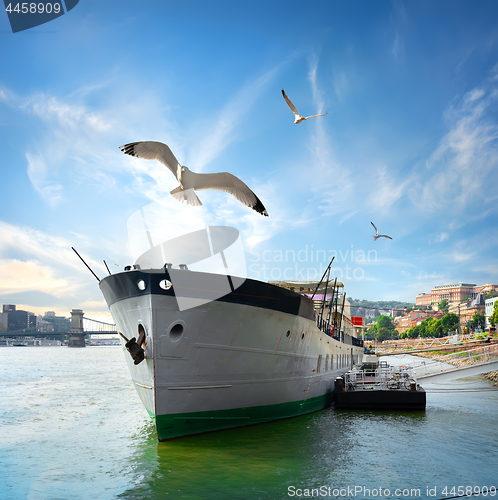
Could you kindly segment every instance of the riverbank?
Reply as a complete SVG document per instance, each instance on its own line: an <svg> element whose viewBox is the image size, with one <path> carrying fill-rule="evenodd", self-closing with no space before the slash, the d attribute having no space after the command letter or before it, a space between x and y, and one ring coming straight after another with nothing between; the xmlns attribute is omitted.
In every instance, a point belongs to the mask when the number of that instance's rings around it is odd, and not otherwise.
<svg viewBox="0 0 498 500"><path fill-rule="evenodd" d="M498 371L491 371L493 372L488 372L484 374L483 373L484 378L485 378L494 382L494 384L492 385L498 386Z"/></svg>
<svg viewBox="0 0 498 500"><path fill-rule="evenodd" d="M431 352L420 352L411 354L414 356L432 359L439 358L446 353L439 351L433 351ZM482 374L485 379L493 381L495 386L498 386L498 371L493 371Z"/></svg>

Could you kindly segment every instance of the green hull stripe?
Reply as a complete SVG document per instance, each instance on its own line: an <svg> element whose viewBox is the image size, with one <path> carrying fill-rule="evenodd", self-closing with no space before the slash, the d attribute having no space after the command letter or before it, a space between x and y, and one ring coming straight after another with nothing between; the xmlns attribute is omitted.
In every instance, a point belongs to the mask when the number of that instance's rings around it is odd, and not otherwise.
<svg viewBox="0 0 498 500"><path fill-rule="evenodd" d="M263 406L225 410L163 415L155 415L149 412L155 423L159 441L162 441L188 435L237 427L262 423L285 418L293 417L322 409L330 405L332 401L332 393L300 401Z"/></svg>

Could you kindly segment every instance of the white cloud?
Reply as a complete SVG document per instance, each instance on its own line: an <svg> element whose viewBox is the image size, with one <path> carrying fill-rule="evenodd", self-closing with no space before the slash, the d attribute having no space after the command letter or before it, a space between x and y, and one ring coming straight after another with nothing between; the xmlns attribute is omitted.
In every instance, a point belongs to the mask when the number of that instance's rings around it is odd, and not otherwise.
<svg viewBox="0 0 498 500"><path fill-rule="evenodd" d="M235 128L243 121L244 117L251 109L261 95L273 81L278 73L281 69L282 63L266 73L254 81L246 85L226 104L217 117L209 117L209 128L204 131L205 135L198 145L193 147L190 154L192 169L198 171L202 171L202 168L214 159L233 141Z"/></svg>
<svg viewBox="0 0 498 500"><path fill-rule="evenodd" d="M463 252L456 250L455 250L446 255L446 257L452 261L456 263L460 263L469 261L475 257L476 253L477 252Z"/></svg>
<svg viewBox="0 0 498 500"><path fill-rule="evenodd" d="M2 236L0 240L0 258L7 259L9 255L16 255L17 260L21 260L20 256L25 257L25 262L29 261L43 263L42 266L49 266L53 269L58 268L72 269L70 272L78 272L83 274L83 269L77 257L71 249L71 244L65 239L60 237L49 235L40 231L27 227L19 227L11 225L3 221L0 221L0 233ZM86 261L95 269L101 269L101 264L90 259Z"/></svg>
<svg viewBox="0 0 498 500"><path fill-rule="evenodd" d="M336 96L338 101L340 102L344 101L344 99L349 89L349 82L348 78L344 72L340 72L337 76L334 77L333 85Z"/></svg>
<svg viewBox="0 0 498 500"><path fill-rule="evenodd" d="M31 97L22 107L32 112L45 122L54 122L65 129L88 128L100 133L106 132L111 129L113 123L107 119L100 113L93 112L86 107L79 104L63 102L55 97L42 94L38 94Z"/></svg>
<svg viewBox="0 0 498 500"><path fill-rule="evenodd" d="M373 211L386 211L403 196L407 187L410 183L409 177L401 181L397 181L387 167L383 165L378 167L376 176L368 197L368 203Z"/></svg>
<svg viewBox="0 0 498 500"><path fill-rule="evenodd" d="M354 187L354 182L351 177L351 172L345 167L337 162L331 140L326 130L326 122L321 117L312 122L304 122L304 125L310 128L310 152L314 160L311 166L306 168L309 186L317 199L311 202L320 209L324 215L335 215L346 211L350 214L351 208L348 203L352 198ZM326 106L323 97L323 93L319 88L317 80L318 62L316 56L311 59L308 76L315 106L314 114L321 114Z"/></svg>
<svg viewBox="0 0 498 500"><path fill-rule="evenodd" d="M26 156L28 163L27 173L32 185L51 206L55 206L61 199L61 194L63 190L62 185L58 183L50 183L48 176L48 170L45 161L41 155L34 155L26 152Z"/></svg>
<svg viewBox="0 0 498 500"><path fill-rule="evenodd" d="M16 259L0 259L0 295L6 295L28 290L31 291L35 290L41 292L50 294L56 297L61 297L74 287L65 278L56 278L56 271L50 267L35 261L30 260L26 261L20 261Z"/></svg>
<svg viewBox="0 0 498 500"><path fill-rule="evenodd" d="M498 97L493 80L488 78L483 85L472 90L463 97L458 105L449 108L445 115L450 129L440 141L438 146L426 162L425 169L418 169L412 174L410 196L413 202L421 211L429 214L437 211L448 210L455 216L462 214L466 217L474 217L476 213L481 213L491 208L496 213L493 203L497 196L490 187L498 183L498 149L497 145L498 133L498 122L493 112Z"/></svg>
<svg viewBox="0 0 498 500"><path fill-rule="evenodd" d="M391 46L391 51L390 49L391 54L395 60L399 59L403 56L404 52L404 45L403 41L398 32L396 32L395 35L393 42Z"/></svg>

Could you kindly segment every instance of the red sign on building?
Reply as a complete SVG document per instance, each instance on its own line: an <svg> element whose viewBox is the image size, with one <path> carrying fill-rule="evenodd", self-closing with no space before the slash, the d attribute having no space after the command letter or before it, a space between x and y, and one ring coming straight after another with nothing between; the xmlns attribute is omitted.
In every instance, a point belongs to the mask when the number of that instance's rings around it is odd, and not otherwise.
<svg viewBox="0 0 498 500"><path fill-rule="evenodd" d="M351 320L353 325L356 326L364 326L364 318L360 316L351 316Z"/></svg>

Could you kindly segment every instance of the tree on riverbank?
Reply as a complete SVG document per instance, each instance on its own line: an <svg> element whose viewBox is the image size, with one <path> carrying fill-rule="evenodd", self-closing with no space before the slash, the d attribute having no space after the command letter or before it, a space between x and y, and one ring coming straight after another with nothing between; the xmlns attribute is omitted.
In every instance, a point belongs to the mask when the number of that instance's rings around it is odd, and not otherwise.
<svg viewBox="0 0 498 500"><path fill-rule="evenodd" d="M447 299L444 299L440 301L438 305L438 310L444 312L446 315L448 312L449 308L449 304Z"/></svg>
<svg viewBox="0 0 498 500"><path fill-rule="evenodd" d="M441 319L431 318L427 318L426 320L422 321L420 325L410 328L400 334L400 338L416 338L439 337L446 336L457 330L459 322L458 316L452 313L444 315Z"/></svg>
<svg viewBox="0 0 498 500"><path fill-rule="evenodd" d="M367 335L374 336L376 340L381 342L385 340L390 339L397 338L398 333L397 332L390 316L384 315L380 315L377 320L367 331Z"/></svg>
<svg viewBox="0 0 498 500"><path fill-rule="evenodd" d="M475 314L472 319L470 323L470 327L473 329L481 327L483 329L484 329L485 323L485 315L481 314Z"/></svg>

